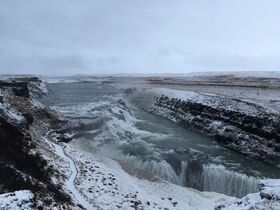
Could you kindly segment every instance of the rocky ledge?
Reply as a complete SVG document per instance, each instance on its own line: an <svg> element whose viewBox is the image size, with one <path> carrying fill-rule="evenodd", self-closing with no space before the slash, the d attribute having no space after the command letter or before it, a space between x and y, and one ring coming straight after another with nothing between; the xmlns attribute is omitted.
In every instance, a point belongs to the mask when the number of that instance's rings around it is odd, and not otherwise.
<svg viewBox="0 0 280 210"><path fill-rule="evenodd" d="M149 111L167 118L179 124L180 126L194 129L214 138L227 148L234 150L252 158L261 160L271 164L279 165L280 151L280 115L277 113L269 112L262 107L256 104L231 98L188 91L181 91L166 89L154 89L152 91L155 96L155 101L149 109Z"/></svg>

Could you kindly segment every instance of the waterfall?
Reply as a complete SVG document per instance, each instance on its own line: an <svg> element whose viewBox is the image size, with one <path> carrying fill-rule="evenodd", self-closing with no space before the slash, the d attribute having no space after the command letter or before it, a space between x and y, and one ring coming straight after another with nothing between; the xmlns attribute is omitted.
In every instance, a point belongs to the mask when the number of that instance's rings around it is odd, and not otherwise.
<svg viewBox="0 0 280 210"><path fill-rule="evenodd" d="M210 164L206 165L202 165L201 171L197 171L193 166L188 164L188 161L181 161L180 167L180 171L175 172L174 168L170 164L163 160L162 161L148 160L142 160L136 157L130 156L125 156L124 160L131 163L138 168L145 170L173 183L183 186L187 186L193 188L204 191L212 191L225 194L231 196L242 197L250 193L258 192L258 187L259 181L257 178L240 173L228 170L224 166L220 165Z"/></svg>
<svg viewBox="0 0 280 210"><path fill-rule="evenodd" d="M258 186L259 182L258 179L247 175L228 170L223 166L221 165L208 164L210 165L203 165L202 178L202 189L205 191L213 191L221 193L232 196L241 197L249 193L253 193L258 192Z"/></svg>
<svg viewBox="0 0 280 210"><path fill-rule="evenodd" d="M182 186L186 186L194 188L205 191L212 191L225 194L231 196L242 197L250 193L258 192L258 187L259 181L257 178L240 173L228 170L224 166L220 165L210 164L206 165L202 165L201 172L196 170L193 166L188 164L188 161L181 161L180 170L176 173L174 169L170 164L163 160L162 161L148 160L142 160L138 158L131 156L126 156L125 160L131 163L138 168L148 171L162 178L171 182Z"/></svg>

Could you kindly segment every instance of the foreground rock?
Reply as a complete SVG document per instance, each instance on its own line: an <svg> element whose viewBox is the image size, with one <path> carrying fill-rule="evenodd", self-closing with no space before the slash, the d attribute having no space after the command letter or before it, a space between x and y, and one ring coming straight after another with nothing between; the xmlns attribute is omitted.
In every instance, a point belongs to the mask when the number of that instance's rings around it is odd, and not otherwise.
<svg viewBox="0 0 280 210"><path fill-rule="evenodd" d="M215 210L249 210L253 209L266 210L273 210L280 209L280 181L278 180L268 179L270 180L265 180L261 181L260 185L260 193L250 194L246 196L241 199L232 199L234 198L224 201L220 201L215 208Z"/></svg>

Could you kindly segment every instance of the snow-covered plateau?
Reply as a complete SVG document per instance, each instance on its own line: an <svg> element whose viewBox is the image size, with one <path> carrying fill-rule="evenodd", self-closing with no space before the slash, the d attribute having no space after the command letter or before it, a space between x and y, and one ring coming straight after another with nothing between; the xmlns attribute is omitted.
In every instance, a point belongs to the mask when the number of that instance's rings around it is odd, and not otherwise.
<svg viewBox="0 0 280 210"><path fill-rule="evenodd" d="M280 181L276 179L265 179L259 181L259 192L249 194L242 198L235 198L221 193L201 191L171 183L159 176L147 174L139 176L134 175L144 173L138 168L111 157L84 151L70 140L76 136L75 130L65 129L67 122L62 116L66 116L74 110L77 116L82 114L86 120L94 113L105 114L105 104L100 104L100 111L94 103L87 109L76 106L70 110L66 108L58 114L40 102L39 98L47 94L48 90L44 83L38 78L30 77L13 78L13 81L8 78L0 82L0 205L0 209L13 209L17 210L30 209L92 209L111 210L120 209L125 210L133 209L190 210L195 209L199 210L220 209L227 210L272 209L280 209ZM232 100L225 96L196 91L176 90L172 87L158 88L158 84L149 83L151 78L141 78L136 89L126 89L125 93L136 100L146 100L144 109L157 115L162 116L177 123L181 126L188 126L194 129L201 129L204 134L217 138L220 144L229 149L237 151L248 157L263 161L267 164L279 165L279 112L265 108L267 104L259 105L250 101L239 99ZM128 118L133 121L130 111L124 102L118 99L117 103L125 109L109 109L109 114L118 114L119 122L124 118ZM124 125L119 131L118 136L123 131L135 129L134 127ZM90 131L88 135L94 135L97 139L104 134ZM224 170L223 166L214 166L214 171ZM236 175L240 181L249 177ZM117 126L109 121L108 128ZM118 87L124 88L117 78ZM147 84L147 88L143 88L143 84ZM70 80L75 82L75 77ZM82 125L84 130L87 125ZM142 131L143 135L149 135Z"/></svg>

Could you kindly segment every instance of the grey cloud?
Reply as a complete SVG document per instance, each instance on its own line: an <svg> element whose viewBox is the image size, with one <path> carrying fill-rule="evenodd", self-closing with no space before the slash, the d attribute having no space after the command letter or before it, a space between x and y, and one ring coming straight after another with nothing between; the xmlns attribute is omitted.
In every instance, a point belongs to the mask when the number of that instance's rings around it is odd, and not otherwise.
<svg viewBox="0 0 280 210"><path fill-rule="evenodd" d="M157 73L172 72L185 73L191 71L220 70L257 70L261 69L278 70L280 66L279 60L280 54L280 29L278 25L280 5L279 0L230 0L226 1L216 0L145 0L141 1L121 0L117 1L111 0L60 0L56 1L42 0L2 0L0 6L0 73L38 73L42 74L111 73Z"/></svg>
<svg viewBox="0 0 280 210"><path fill-rule="evenodd" d="M42 73L54 75L67 74L71 74L74 70L74 72L85 71L88 67L85 62L83 58L76 55L54 55L56 56L48 55L35 55L31 56L32 55L24 56L15 56L15 55L3 57L0 58L0 63L2 63L1 68L1 73L6 74L14 73L18 74L22 74L27 72L30 73Z"/></svg>

